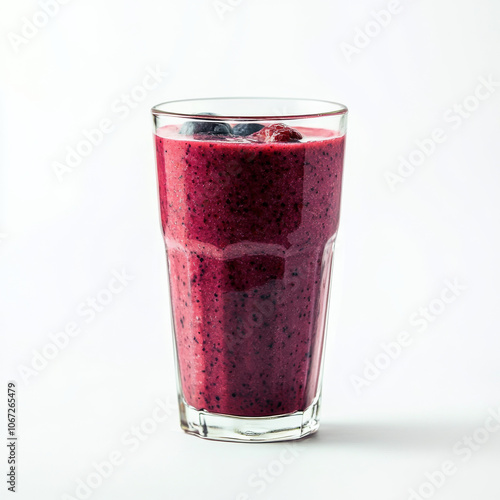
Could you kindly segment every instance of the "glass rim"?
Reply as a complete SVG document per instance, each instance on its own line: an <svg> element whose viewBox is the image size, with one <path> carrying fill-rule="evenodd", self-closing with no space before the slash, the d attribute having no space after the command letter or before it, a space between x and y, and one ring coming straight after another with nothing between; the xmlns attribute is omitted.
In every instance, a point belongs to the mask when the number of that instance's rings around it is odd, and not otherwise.
<svg viewBox="0 0 500 500"><path fill-rule="evenodd" d="M348 110L347 106L337 102L319 99L303 98L269 97L210 97L206 98L200 98L173 100L160 103L152 107L151 111L154 116L168 116L177 118L192 119L198 119L206 121L234 120L238 121L279 120L287 120L316 118L332 116L339 116L347 114ZM217 100L230 101L244 100L249 101L253 100L258 101L283 101L312 102L325 104L335 108L324 112L314 113L284 114L248 115L236 114L208 115L201 113L181 113L160 109L172 104L192 102L215 101Z"/></svg>

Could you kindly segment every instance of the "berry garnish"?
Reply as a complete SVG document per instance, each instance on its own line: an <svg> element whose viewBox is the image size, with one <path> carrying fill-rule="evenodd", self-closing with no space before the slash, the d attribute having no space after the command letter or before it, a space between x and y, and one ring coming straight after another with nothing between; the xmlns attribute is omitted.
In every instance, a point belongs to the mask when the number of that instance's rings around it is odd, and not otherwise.
<svg viewBox="0 0 500 500"><path fill-rule="evenodd" d="M224 122L215 121L211 122L197 121L190 121L184 123L179 131L179 134L186 135L194 135L198 134L213 135L232 135L232 129L230 125ZM217 116L213 113L206 112L197 114L204 115Z"/></svg>
<svg viewBox="0 0 500 500"><path fill-rule="evenodd" d="M302 139L302 135L295 129L288 126L282 123L277 123L265 127L258 131L254 133L251 137L256 139L262 142L296 142Z"/></svg>
<svg viewBox="0 0 500 500"><path fill-rule="evenodd" d="M233 134L237 136L247 136L252 134L264 128L264 125L257 123L252 123L242 123L238 124L233 127Z"/></svg>

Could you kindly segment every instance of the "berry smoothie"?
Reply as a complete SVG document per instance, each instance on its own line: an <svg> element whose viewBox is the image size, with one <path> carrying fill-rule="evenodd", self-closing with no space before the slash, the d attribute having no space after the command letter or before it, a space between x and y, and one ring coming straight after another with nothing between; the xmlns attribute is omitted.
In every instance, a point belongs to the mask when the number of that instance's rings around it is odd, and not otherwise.
<svg viewBox="0 0 500 500"><path fill-rule="evenodd" d="M228 415L252 417L280 415L306 410L317 396L326 317L333 246L338 226L344 149L344 137L322 129L290 128L283 125L266 126L252 123L213 129L196 128L188 123L181 128L171 125L159 128L155 137L162 225L167 249L173 317L181 386L185 401L195 409Z"/></svg>

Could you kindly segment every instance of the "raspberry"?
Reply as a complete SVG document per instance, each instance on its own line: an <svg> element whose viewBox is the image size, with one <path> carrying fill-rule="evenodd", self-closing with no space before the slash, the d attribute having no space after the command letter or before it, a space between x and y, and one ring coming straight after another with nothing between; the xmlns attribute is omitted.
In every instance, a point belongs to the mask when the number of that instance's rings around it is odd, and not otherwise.
<svg viewBox="0 0 500 500"><path fill-rule="evenodd" d="M295 129L288 126L282 123L277 123L265 127L251 135L250 137L254 138L262 142L294 142L298 141L302 139L302 135Z"/></svg>

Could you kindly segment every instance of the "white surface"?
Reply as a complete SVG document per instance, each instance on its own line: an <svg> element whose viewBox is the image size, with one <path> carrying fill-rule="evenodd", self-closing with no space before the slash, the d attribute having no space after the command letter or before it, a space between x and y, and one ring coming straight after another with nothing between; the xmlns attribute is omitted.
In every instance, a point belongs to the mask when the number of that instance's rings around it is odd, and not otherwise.
<svg viewBox="0 0 500 500"><path fill-rule="evenodd" d="M1 131L0 288L1 358L0 436L6 434L6 380L19 382L18 499L29 500L76 498L76 479L86 480L93 466L116 450L124 460L92 495L91 499L255 499L259 500L321 498L388 500L405 499L448 459L458 467L432 499L500 499L498 470L500 431L486 436L476 429L486 420L490 408L500 406L498 299L499 265L499 86L460 127L447 111L473 94L481 78L500 80L500 4L495 0L401 0L401 12L349 62L341 50L388 2L222 0L229 7L220 18L212 1L70 1L16 53L8 33L20 33L24 16L30 19L41 7L34 1L23 0L4 5L0 20L2 69L0 84ZM175 411L135 450L121 438L135 425L151 425L157 398L174 401L175 393L163 244L159 229L149 107L168 99L226 95L275 95L332 99L348 104L350 112L342 217L334 273L334 296L326 361L322 426L318 435L289 449L286 444L246 445L207 442L182 434ZM396 338L404 330L415 340L380 376L358 394L350 380L381 352L380 344ZM115 127L81 164L58 180L51 166L82 139L83 130L95 127L104 118ZM407 156L438 127L447 138L423 164L392 192L384 175L397 169L399 155ZM37 374L25 382L19 371L70 321L77 322L82 331ZM123 269L134 279L88 324L78 310L79 304L106 287L114 271ZM448 279L468 287L421 333L409 317L438 297ZM489 441L469 457L452 452L457 441L473 433ZM158 65L160 84L143 94L135 88ZM132 92L144 99L128 108L116 102ZM0 453L0 470L6 470L6 452ZM8 498L5 484L1 484L1 498Z"/></svg>

